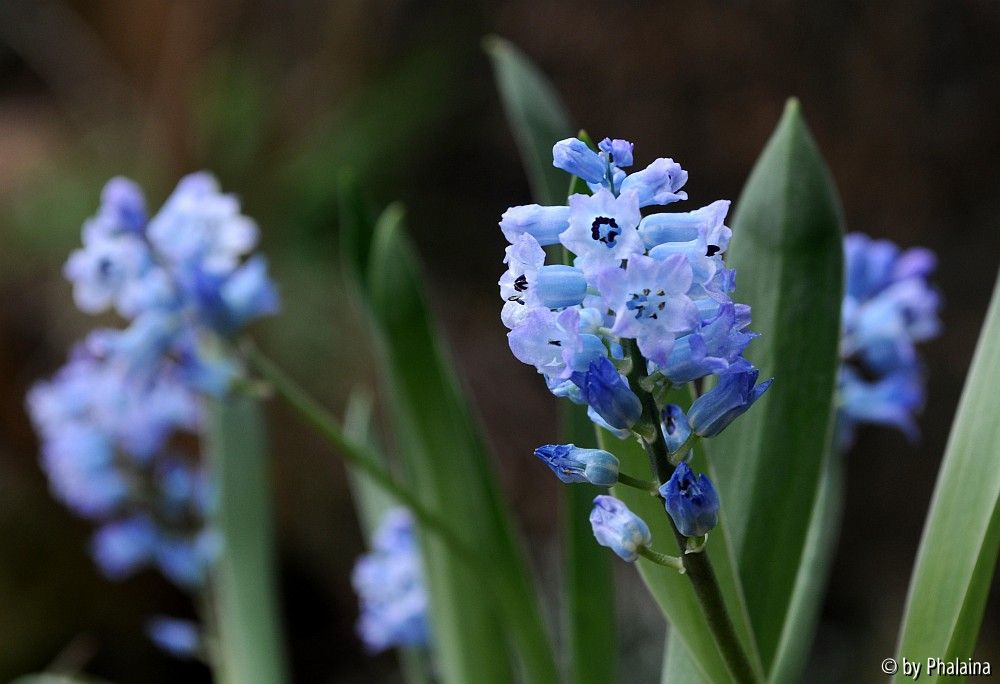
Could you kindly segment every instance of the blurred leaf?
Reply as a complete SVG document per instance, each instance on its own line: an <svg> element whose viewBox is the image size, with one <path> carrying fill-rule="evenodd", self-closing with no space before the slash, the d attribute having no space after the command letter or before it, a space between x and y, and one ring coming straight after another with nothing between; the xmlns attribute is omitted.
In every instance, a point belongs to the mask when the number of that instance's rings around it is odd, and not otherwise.
<svg viewBox="0 0 1000 684"><path fill-rule="evenodd" d="M742 193L733 222L733 238L727 261L738 273L735 300L753 306L753 329L762 335L749 346L747 356L761 369L761 378L775 377L774 385L748 413L707 444L731 535L731 542L765 669L770 670L792 602L793 592L804 552L823 459L830 444L842 290L842 216L836 190L819 152L801 116L798 103L792 100L755 166Z"/></svg>
<svg viewBox="0 0 1000 684"><path fill-rule="evenodd" d="M554 143L573 134L566 110L548 79L510 41L494 36L484 39L484 48L492 60L496 81L507 118L514 132L531 185L536 202L549 205L566 203L567 175L552 165L552 148Z"/></svg>
<svg viewBox="0 0 1000 684"><path fill-rule="evenodd" d="M220 681L235 684L276 684L288 680L281 631L274 564L275 552L268 459L266 454L262 412L257 401L241 393L235 393L227 399L209 401L206 448L218 494L215 524L223 539L223 547L215 567L211 589L218 632Z"/></svg>
<svg viewBox="0 0 1000 684"><path fill-rule="evenodd" d="M485 554L492 572L484 578L433 535L421 535L430 592L435 647L442 676L448 682L508 682L511 678L509 659L504 656L506 644L514 644L527 681L548 683L557 679L554 659L523 553L513 535L508 512L500 496L486 450L437 327L428 307L416 255L403 232L403 211L397 205L385 210L373 230L355 229L347 234L372 240L366 283L358 288L366 293L375 338L383 361L383 374L397 448L407 468L407 482L430 509L460 523L459 532L471 546ZM355 245L347 254L358 254L364 251Z"/></svg>
<svg viewBox="0 0 1000 684"><path fill-rule="evenodd" d="M908 599L900 635L899 656L919 662L931 657L946 660L971 658L975 647L1000 547L1000 470L997 466L1000 422L997 418L997 388L1000 383L1000 284L998 280L957 411L937 481L911 580Z"/></svg>
<svg viewBox="0 0 1000 684"><path fill-rule="evenodd" d="M616 659L615 610L611 556L595 542L589 521L593 498L602 490L588 485L561 488L563 532L563 624L569 680L579 684L611 682L615 680ZM487 37L483 45L492 60L496 81L509 125L513 131L536 203L549 205L566 203L566 174L552 165L552 147L555 142L571 135L572 131L565 108L553 86L525 55L509 42L497 37ZM563 442L589 448L596 445L595 427L586 415L585 408L561 401Z"/></svg>
<svg viewBox="0 0 1000 684"><path fill-rule="evenodd" d="M694 658L692 663L703 679L716 683L733 682L732 677L720 653L689 579L675 571L640 557L637 562L639 572L660 608L670 623L672 636L681 641ZM729 613L746 651L753 654L753 645L746 616L742 611L728 550L724 524L720 524L712 533L708 549L712 551L711 558ZM648 524L653 536L653 548L661 552L676 555L678 551L677 541L660 498L630 487L614 486L611 492ZM601 431L599 435L600 447L616 455L620 460L622 472L632 475L649 472L648 457L636 440L620 441ZM703 468L703 456L698 456L693 468Z"/></svg>
<svg viewBox="0 0 1000 684"><path fill-rule="evenodd" d="M712 684L711 680L707 679L704 672L699 669L683 641L677 637L674 631L670 630L667 636L667 643L661 679L661 684Z"/></svg>
<svg viewBox="0 0 1000 684"><path fill-rule="evenodd" d="M387 510L401 504L359 468L346 463L352 496L368 548L371 548L372 537L378 528ZM348 438L359 443L375 443L374 437L371 433L372 411L372 399L366 392L356 390L350 396L344 418L344 431ZM433 681L430 664L425 649L415 648L398 648L403 679L409 684L424 684ZM381 450L374 450L373 455L382 456ZM389 469L389 463L381 462L382 467Z"/></svg>
<svg viewBox="0 0 1000 684"><path fill-rule="evenodd" d="M107 684L104 679L99 679L84 675L71 675L42 673L20 676L9 684Z"/></svg>

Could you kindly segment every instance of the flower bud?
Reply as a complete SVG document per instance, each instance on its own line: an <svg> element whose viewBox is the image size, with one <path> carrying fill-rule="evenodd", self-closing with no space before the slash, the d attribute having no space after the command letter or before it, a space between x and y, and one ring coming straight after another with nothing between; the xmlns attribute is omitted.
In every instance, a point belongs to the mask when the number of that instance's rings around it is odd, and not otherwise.
<svg viewBox="0 0 1000 684"><path fill-rule="evenodd" d="M710 437L717 435L734 420L741 415L769 388L773 379L755 385L759 371L748 362L741 359L720 375L718 384L700 397L693 403L688 413L689 424L699 436Z"/></svg>
<svg viewBox="0 0 1000 684"><path fill-rule="evenodd" d="M553 166L568 172L580 178L589 183L600 183L605 176L606 170L606 164L597 153L590 149L584 141L574 138L570 138L557 142L553 147Z"/></svg>
<svg viewBox="0 0 1000 684"><path fill-rule="evenodd" d="M610 486L618 482L619 460L607 451L596 449L584 449L568 443L568 445L545 445L535 450L534 455L546 463L563 483L574 483L587 482L600 486Z"/></svg>
<svg viewBox="0 0 1000 684"><path fill-rule="evenodd" d="M687 440L691 433L687 418L680 406L673 404L667 404L661 412L661 428L669 453L676 453Z"/></svg>
<svg viewBox="0 0 1000 684"><path fill-rule="evenodd" d="M582 398L605 421L615 429L630 429L640 418L642 410L641 402L631 390L612 362L604 356L591 363L587 372L574 372L570 379L580 388Z"/></svg>
<svg viewBox="0 0 1000 684"><path fill-rule="evenodd" d="M670 479L660 487L659 492L664 497L666 510L680 532L687 537L703 536L716 526L718 521L719 499L716 490L708 477L703 474L696 476L686 462L680 462Z"/></svg>
<svg viewBox="0 0 1000 684"><path fill-rule="evenodd" d="M594 506L590 515L590 520L596 540L600 544L613 550L619 557L628 562L633 562L637 559L639 549L650 544L653 540L647 524L633 513L619 500L611 496L600 495L594 498Z"/></svg>

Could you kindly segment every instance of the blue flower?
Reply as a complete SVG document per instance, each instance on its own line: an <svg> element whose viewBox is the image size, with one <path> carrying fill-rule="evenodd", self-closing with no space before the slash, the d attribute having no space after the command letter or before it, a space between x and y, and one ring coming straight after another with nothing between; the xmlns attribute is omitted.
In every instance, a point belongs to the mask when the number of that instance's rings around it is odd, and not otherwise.
<svg viewBox="0 0 1000 684"><path fill-rule="evenodd" d="M589 183L600 183L605 177L608 166L606 162L583 141L575 138L570 138L557 142L553 147L553 165Z"/></svg>
<svg viewBox="0 0 1000 684"><path fill-rule="evenodd" d="M669 244L683 245L709 256L726 253L732 232L724 223L731 203L727 200L718 200L704 207L684 213L656 213L648 215L641 220L638 230L647 249L652 249L660 245Z"/></svg>
<svg viewBox="0 0 1000 684"><path fill-rule="evenodd" d="M642 252L642 244L637 230L641 217L636 194L624 191L618 198L608 190L601 188L592 195L573 194L569 199L569 226L560 236L560 242L577 256L575 264L588 273L607 267L618 266L622 261Z"/></svg>
<svg viewBox="0 0 1000 684"><path fill-rule="evenodd" d="M703 322L696 332L681 337L676 340L666 362L660 369L672 383L679 385L710 375L722 373L740 358L743 351L756 334L741 329L749 322L738 318L736 308L731 302L722 305L711 319Z"/></svg>
<svg viewBox="0 0 1000 684"><path fill-rule="evenodd" d="M561 265L544 265L545 251L531 235L521 233L506 250L505 262L509 267L499 281L501 296L505 302L513 302L531 307L540 306L551 309L565 308L581 304L587 293L588 284L582 271L571 266Z"/></svg>
<svg viewBox="0 0 1000 684"><path fill-rule="evenodd" d="M838 442L843 450L851 446L857 423L873 423L897 427L911 440L918 438L914 415L923 406L923 371L915 345L937 335L940 330L939 312L941 297L928 280L937 262L932 252L919 248L902 251L894 244L885 240L873 240L858 232L845 237L846 290L842 308L841 367L838 377Z"/></svg>
<svg viewBox="0 0 1000 684"><path fill-rule="evenodd" d="M661 429L668 451L673 454L678 451L689 438L691 431L687 418L680 406L673 404L668 404L661 410Z"/></svg>
<svg viewBox="0 0 1000 684"><path fill-rule="evenodd" d="M155 616L146 622L146 632L152 642L165 652L177 658L194 658L202 651L202 640L200 628L192 621L160 616Z"/></svg>
<svg viewBox="0 0 1000 684"><path fill-rule="evenodd" d="M616 313L612 332L620 337L636 339L640 350L646 358L660 365L667 365L676 332L691 330L699 321L697 308L686 294L692 283L693 274L688 261L679 254L662 261L640 255L630 258L625 269L611 268L600 272L596 280L607 306Z"/></svg>
<svg viewBox="0 0 1000 684"><path fill-rule="evenodd" d="M511 207L503 214L499 225L506 239L513 244L519 235L528 234L535 238L540 245L545 246L559 243L559 235L569 227L569 207L563 206L543 206L535 204L521 206Z"/></svg>
<svg viewBox="0 0 1000 684"><path fill-rule="evenodd" d="M687 537L703 536L716 526L718 521L719 497L709 478L703 474L696 476L686 462L682 461L676 468L670 479L658 489L665 502L665 508L679 531Z"/></svg>
<svg viewBox="0 0 1000 684"><path fill-rule="evenodd" d="M688 413L689 422L695 433L703 437L711 437L717 435L734 420L745 412L771 385L772 379L756 384L759 371L742 358L721 375L717 385L694 401Z"/></svg>
<svg viewBox="0 0 1000 684"><path fill-rule="evenodd" d="M134 573L152 561L157 547L158 535L156 527L148 517L141 515L106 524L97 531L92 540L92 553L97 564L104 574L111 579L120 580Z"/></svg>
<svg viewBox="0 0 1000 684"><path fill-rule="evenodd" d="M591 523L594 535L599 544L613 550L619 557L628 562L633 562L637 559L639 548L651 545L652 539L650 531L645 522L633 513L619 500L611 496L600 495L594 498L594 505L589 518Z"/></svg>
<svg viewBox="0 0 1000 684"><path fill-rule="evenodd" d="M605 450L579 448L571 444L566 445L545 445L535 450L534 455L547 464L563 483L577 483L588 482L595 485L608 487L616 483L618 478L619 460Z"/></svg>
<svg viewBox="0 0 1000 684"><path fill-rule="evenodd" d="M633 143L625 140L604 138L598 145L599 149L604 155L608 162L619 168L626 168L632 165L633 161Z"/></svg>
<svg viewBox="0 0 1000 684"><path fill-rule="evenodd" d="M131 181L116 177L105 186L98 212L82 226L83 248L71 254L64 268L81 311L98 314L112 307L128 321L123 329L96 329L74 348L67 363L51 381L38 383L28 394L27 407L40 437L42 465L54 494L77 513L101 523L91 545L96 564L110 577L122 578L145 566L154 566L185 589L201 585L218 551L218 537L205 520L213 498L207 474L187 452L202 427L202 396L223 396L242 369L228 342L253 319L277 311L278 299L262 256L248 256L258 240L256 225L242 213L236 197L222 193L215 178L205 172L184 177L160 211L149 219L141 190Z"/></svg>
<svg viewBox="0 0 1000 684"><path fill-rule="evenodd" d="M642 408L640 400L631 390L612 362L605 357L601 357L591 362L586 372L574 372L569 379L580 389L582 399L605 421L615 429L628 429L641 418Z"/></svg>
<svg viewBox="0 0 1000 684"><path fill-rule="evenodd" d="M671 159L665 158L660 158L651 163L646 169L630 174L621 182L620 191L623 195L628 192L636 192L640 208L652 205L665 205L680 200L687 200L687 193L679 189L687 182L688 173L678 164Z"/></svg>
<svg viewBox="0 0 1000 684"><path fill-rule="evenodd" d="M358 632L366 646L373 653L395 646L423 647L428 645L430 640L430 628L427 614L428 600L424 584L422 565L411 516L407 510L398 508L387 512L374 536L371 552L358 559L352 575L352 583L361 603L361 613L358 624Z"/></svg>

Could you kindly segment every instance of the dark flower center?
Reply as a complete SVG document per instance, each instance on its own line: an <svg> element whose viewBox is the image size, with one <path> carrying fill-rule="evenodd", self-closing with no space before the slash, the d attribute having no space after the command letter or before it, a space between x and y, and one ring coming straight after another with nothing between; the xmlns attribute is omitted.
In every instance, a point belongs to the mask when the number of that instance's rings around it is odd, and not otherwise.
<svg viewBox="0 0 1000 684"><path fill-rule="evenodd" d="M592 224L592 239L606 244L609 248L614 246L616 242L616 238L622 233L614 218L600 216L595 218Z"/></svg>
<svg viewBox="0 0 1000 684"><path fill-rule="evenodd" d="M639 293L633 293L630 299L625 303L628 309L635 312L635 316L636 320L650 319L654 320L658 318L658 312L665 308L665 298L666 294L664 290L660 290L653 294L649 288L645 288Z"/></svg>

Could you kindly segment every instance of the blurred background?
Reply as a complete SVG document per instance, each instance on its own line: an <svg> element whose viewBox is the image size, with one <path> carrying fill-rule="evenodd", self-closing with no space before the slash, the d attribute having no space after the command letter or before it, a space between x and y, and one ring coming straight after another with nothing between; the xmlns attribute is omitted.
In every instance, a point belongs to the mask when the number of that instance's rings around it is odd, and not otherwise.
<svg viewBox="0 0 1000 684"><path fill-rule="evenodd" d="M89 528L52 499L37 462L37 445L22 404L26 388L61 365L70 344L97 323L75 310L60 268L111 175L136 177L156 208L182 173L211 168L257 221L285 302L283 313L256 330L259 342L339 413L352 385L375 382L366 337L336 274L336 179L351 168L374 204L403 200L435 303L493 444L497 466L543 582L552 586L557 566L555 480L529 457L535 445L554 439L555 403L530 367L519 364L507 350L496 291L504 242L495 224L505 207L530 201L528 187L501 110L480 39L494 32L514 41L553 79L579 127L636 141L637 163L669 155L689 169L691 206L735 197L790 94L797 96L840 188L849 228L935 250L941 259L937 281L946 299L943 337L925 346L929 397L919 446L888 430L864 429L850 459L844 529L808 678L813 681L878 681L877 664L893 650L910 569L950 423L1000 260L997 159L1000 155L1000 5L989 0L861 2L616 2L539 0L506 2L374 0L309 1L6 0L0 14L0 681L59 662L81 662L90 673L118 682L208 681L207 669L164 656L147 641L141 626L150 613L194 614L188 598L151 571L117 585L102 579L88 557ZM357 609L348 574L362 546L340 462L281 405L273 405L270 426L278 504L283 603L296 682L392 681L393 656L368 657L353 632ZM655 681L665 629L629 567L619 567L619 623L631 681ZM1000 612L995 591L985 617L980 654L1000 666Z"/></svg>

